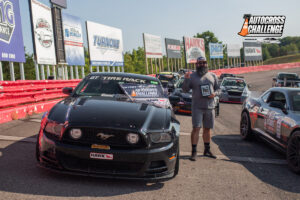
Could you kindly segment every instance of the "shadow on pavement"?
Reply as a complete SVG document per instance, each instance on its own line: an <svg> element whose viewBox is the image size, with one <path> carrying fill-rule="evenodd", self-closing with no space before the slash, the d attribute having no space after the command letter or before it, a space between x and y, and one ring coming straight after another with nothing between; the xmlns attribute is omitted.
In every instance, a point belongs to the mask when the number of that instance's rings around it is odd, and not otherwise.
<svg viewBox="0 0 300 200"><path fill-rule="evenodd" d="M261 164L249 162L228 161L238 163L242 165L254 175L259 179L264 182L275 187L289 192L300 193L300 183L299 185L300 175L296 174L289 170L287 165L269 164ZM231 141L223 139L216 137L212 137L213 142L218 145L221 152L226 156L232 156L249 157L270 159L274 159L285 160L285 155L277 151L266 143L256 139L250 142L236 139L235 141ZM234 135L226 135L231 137ZM240 137L237 134L236 137Z"/></svg>
<svg viewBox="0 0 300 200"><path fill-rule="evenodd" d="M144 191L153 191L161 189L164 186L164 182L150 183L143 181L108 179L68 175L51 172L37 167L37 163L35 157L35 143L31 143L19 141L7 146L7 147L0 149L0 190L6 192L27 194L36 195L67 197L108 197ZM0 141L2 147L5 141Z"/></svg>

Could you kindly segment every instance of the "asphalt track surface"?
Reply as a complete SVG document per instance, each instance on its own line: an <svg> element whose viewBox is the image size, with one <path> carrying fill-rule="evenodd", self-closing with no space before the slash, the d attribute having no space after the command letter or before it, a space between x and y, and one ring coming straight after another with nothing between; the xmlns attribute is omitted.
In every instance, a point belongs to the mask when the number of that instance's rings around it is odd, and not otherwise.
<svg viewBox="0 0 300 200"><path fill-rule="evenodd" d="M203 147L202 139L200 139L198 147L199 155L195 163L188 160L191 149L190 145L191 117L187 115L176 115L181 123L180 149L181 153L179 174L176 178L165 182L151 183L136 181L113 180L57 174L43 170L37 167L34 155L36 135L39 128L41 115L35 115L27 119L15 121L0 125L0 199L39 199L129 199L224 199L300 199L300 175L293 174L288 168L283 155L261 141L246 142L241 140L239 136L239 127L241 104L221 104L220 116L216 119L216 126L213 132L212 141L212 151L218 156L217 160L202 157ZM279 71L270 71L245 74L243 75L256 95L271 87L272 78ZM285 70L286 71L300 73L300 68Z"/></svg>

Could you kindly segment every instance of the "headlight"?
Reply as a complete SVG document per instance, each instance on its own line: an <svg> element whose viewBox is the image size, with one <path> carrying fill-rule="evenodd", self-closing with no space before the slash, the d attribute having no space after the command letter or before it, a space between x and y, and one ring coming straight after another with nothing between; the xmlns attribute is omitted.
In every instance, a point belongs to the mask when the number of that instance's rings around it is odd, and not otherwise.
<svg viewBox="0 0 300 200"><path fill-rule="evenodd" d="M248 97L249 95L247 91L244 91L242 94L242 96Z"/></svg>
<svg viewBox="0 0 300 200"><path fill-rule="evenodd" d="M82 133L81 129L71 129L70 131L70 135L73 139L77 140L77 139L81 138L82 134Z"/></svg>
<svg viewBox="0 0 300 200"><path fill-rule="evenodd" d="M154 143L158 143L171 142L172 138L170 134L171 133L151 133L150 136L152 142Z"/></svg>
<svg viewBox="0 0 300 200"><path fill-rule="evenodd" d="M132 133L128 133L127 136L127 140L130 144L134 144L138 143L139 139L139 135L137 134Z"/></svg>
<svg viewBox="0 0 300 200"><path fill-rule="evenodd" d="M63 124L59 124L58 122L52 121L48 121L45 128L45 131L49 133L53 134L57 136L60 136L63 128Z"/></svg>

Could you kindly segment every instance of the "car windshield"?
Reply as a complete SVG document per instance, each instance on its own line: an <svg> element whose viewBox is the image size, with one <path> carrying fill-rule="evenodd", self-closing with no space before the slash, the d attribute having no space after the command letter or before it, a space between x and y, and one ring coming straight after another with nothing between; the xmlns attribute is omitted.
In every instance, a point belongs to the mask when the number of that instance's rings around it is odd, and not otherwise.
<svg viewBox="0 0 300 200"><path fill-rule="evenodd" d="M225 80L222 82L222 86L230 86L243 87L243 89L246 85L247 84L243 81L245 80L236 79L234 80Z"/></svg>
<svg viewBox="0 0 300 200"><path fill-rule="evenodd" d="M158 81L157 81L121 76L109 76L97 75L93 75L86 78L76 89L75 94L81 96L109 96L113 97L122 95L127 96L134 99L139 98L163 98L165 97L161 86Z"/></svg>
<svg viewBox="0 0 300 200"><path fill-rule="evenodd" d="M293 91L295 92L291 92L289 96L290 96L292 106L292 110L295 111L300 111L300 91Z"/></svg>
<svg viewBox="0 0 300 200"><path fill-rule="evenodd" d="M298 75L296 74L279 74L278 79L281 79L282 80L286 78L287 79L298 79Z"/></svg>
<svg viewBox="0 0 300 200"><path fill-rule="evenodd" d="M170 74L171 75L159 75L158 78L161 82L166 81L167 81L170 82L168 81L173 82L175 80L175 76Z"/></svg>

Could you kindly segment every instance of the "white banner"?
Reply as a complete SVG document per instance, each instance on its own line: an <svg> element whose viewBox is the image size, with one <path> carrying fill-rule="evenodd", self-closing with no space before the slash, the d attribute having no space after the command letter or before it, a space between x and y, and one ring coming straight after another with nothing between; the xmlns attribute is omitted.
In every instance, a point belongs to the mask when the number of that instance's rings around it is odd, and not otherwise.
<svg viewBox="0 0 300 200"><path fill-rule="evenodd" d="M227 56L230 57L240 57L240 48L241 48L239 44L227 44Z"/></svg>
<svg viewBox="0 0 300 200"><path fill-rule="evenodd" d="M144 40L144 44L146 56L148 58L162 58L162 50L161 37L159 36L149 34L145 33L143 35Z"/></svg>
<svg viewBox="0 0 300 200"><path fill-rule="evenodd" d="M205 58L205 43L203 38L196 38L184 37L185 52L186 58L186 62L189 63L196 63L198 57L200 57L200 56Z"/></svg>
<svg viewBox="0 0 300 200"><path fill-rule="evenodd" d="M123 47L122 30L120 29L104 25L88 21L86 23L87 29L90 58L90 64L93 66L124 66L123 53Z"/></svg>
<svg viewBox="0 0 300 200"><path fill-rule="evenodd" d="M32 21L33 29L32 31L34 35L35 47L35 52L38 64L41 64L56 65L56 58L54 42L53 26L52 21L52 17L51 8L35 0L31 0L32 16Z"/></svg>

